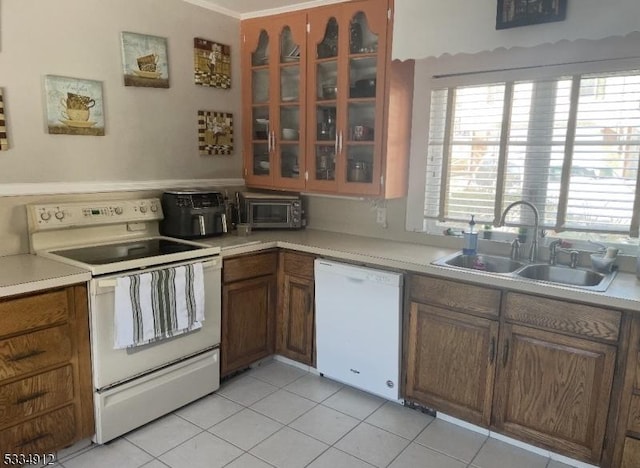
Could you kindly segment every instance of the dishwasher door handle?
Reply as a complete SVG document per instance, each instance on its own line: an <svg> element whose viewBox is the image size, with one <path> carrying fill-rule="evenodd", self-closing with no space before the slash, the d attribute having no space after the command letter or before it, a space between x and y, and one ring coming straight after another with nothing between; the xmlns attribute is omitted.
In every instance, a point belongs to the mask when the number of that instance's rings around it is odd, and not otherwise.
<svg viewBox="0 0 640 468"><path fill-rule="evenodd" d="M344 277L348 280L346 281L357 283L363 283L365 280L363 278L351 277Z"/></svg>

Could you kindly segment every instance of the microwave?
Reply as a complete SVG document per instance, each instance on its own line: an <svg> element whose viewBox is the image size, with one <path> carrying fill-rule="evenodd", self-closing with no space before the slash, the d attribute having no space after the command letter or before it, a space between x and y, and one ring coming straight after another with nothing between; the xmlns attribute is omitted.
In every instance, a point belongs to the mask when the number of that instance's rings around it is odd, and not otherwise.
<svg viewBox="0 0 640 468"><path fill-rule="evenodd" d="M305 226L305 221L303 217L302 201L300 195L292 195L272 194L253 192L237 192L237 200L239 216L239 222L247 224L253 229L299 229Z"/></svg>

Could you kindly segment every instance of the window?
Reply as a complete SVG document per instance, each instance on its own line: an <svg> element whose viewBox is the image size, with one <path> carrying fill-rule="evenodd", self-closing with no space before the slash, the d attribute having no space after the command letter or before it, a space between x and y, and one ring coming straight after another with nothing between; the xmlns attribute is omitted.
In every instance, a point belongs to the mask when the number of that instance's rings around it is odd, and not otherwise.
<svg viewBox="0 0 640 468"><path fill-rule="evenodd" d="M636 200L640 147L640 70L556 75L533 79L495 80L482 79L482 74L464 80L464 84L446 84L447 79L435 80L431 90L424 204L424 220L466 222L473 213L479 223L495 223L508 203L522 199L532 202L539 208L541 226L558 231L615 233L637 237L640 200ZM527 211L523 211L521 220L508 219L512 225L530 225ZM519 70L519 77L526 76L526 71Z"/></svg>

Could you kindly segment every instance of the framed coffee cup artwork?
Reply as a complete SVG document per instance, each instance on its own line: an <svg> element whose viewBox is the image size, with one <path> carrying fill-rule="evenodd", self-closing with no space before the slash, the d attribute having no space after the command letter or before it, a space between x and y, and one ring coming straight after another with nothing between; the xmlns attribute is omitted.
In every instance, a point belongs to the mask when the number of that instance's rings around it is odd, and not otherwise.
<svg viewBox="0 0 640 468"><path fill-rule="evenodd" d="M121 34L124 81L125 86L169 88L169 75L167 45L167 38L129 32L122 32Z"/></svg>
<svg viewBox="0 0 640 468"><path fill-rule="evenodd" d="M102 82L98 81L51 75L46 75L45 80L46 114L48 133L53 134L61 134L95 136L105 136L105 123L103 107L103 101Z"/></svg>

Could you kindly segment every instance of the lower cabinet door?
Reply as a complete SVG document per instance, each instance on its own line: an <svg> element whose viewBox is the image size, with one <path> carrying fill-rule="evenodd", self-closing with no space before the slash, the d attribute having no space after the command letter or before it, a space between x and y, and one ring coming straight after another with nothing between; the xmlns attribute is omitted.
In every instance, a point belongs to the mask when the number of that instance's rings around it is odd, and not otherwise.
<svg viewBox="0 0 640 468"><path fill-rule="evenodd" d="M277 353L292 359L308 365L313 365L314 325L314 280L285 274L283 279L282 290L281 307L278 326L277 343L276 349Z"/></svg>
<svg viewBox="0 0 640 468"><path fill-rule="evenodd" d="M409 347L407 361L407 382L405 392L407 398L448 414L485 427L490 423L492 391L494 381L498 325L497 321L477 317L433 306L411 302L409 332Z"/></svg>
<svg viewBox="0 0 640 468"><path fill-rule="evenodd" d="M222 310L221 370L221 375L226 375L233 371L243 368L260 359L273 354L275 347L275 315L276 293L276 274L251 279L239 281L223 285Z"/></svg>
<svg viewBox="0 0 640 468"><path fill-rule="evenodd" d="M493 427L498 431L526 442L545 447L576 458L597 464L601 457L617 349L613 346L541 330L505 323L502 328L498 359L497 380L494 401L494 418Z"/></svg>

